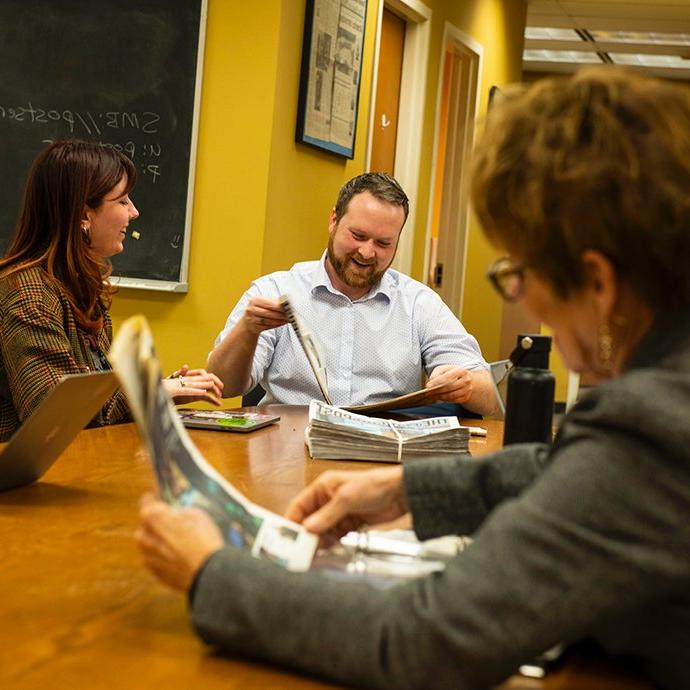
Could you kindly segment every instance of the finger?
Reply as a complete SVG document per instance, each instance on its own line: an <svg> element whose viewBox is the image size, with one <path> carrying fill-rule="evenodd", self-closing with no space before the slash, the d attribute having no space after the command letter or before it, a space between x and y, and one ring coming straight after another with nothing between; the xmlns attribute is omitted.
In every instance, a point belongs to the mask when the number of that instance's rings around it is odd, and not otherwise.
<svg viewBox="0 0 690 690"><path fill-rule="evenodd" d="M349 514L349 507L343 499L337 494L325 504L302 521L303 526L309 531L317 534L321 534L336 527Z"/></svg>
<svg viewBox="0 0 690 690"><path fill-rule="evenodd" d="M144 520L153 519L165 512L167 510L169 510L169 506L162 501L152 496L151 492L143 495L140 501L140 517Z"/></svg>
<svg viewBox="0 0 690 690"><path fill-rule="evenodd" d="M307 516L311 514L320 507L323 501L319 501L316 494L315 487L310 486L295 497L290 503L284 515L288 519L300 524Z"/></svg>
<svg viewBox="0 0 690 690"><path fill-rule="evenodd" d="M271 315L269 316L264 316L258 317L258 323L266 329L275 328L279 327L288 323L284 317L276 317Z"/></svg>
<svg viewBox="0 0 690 690"><path fill-rule="evenodd" d="M284 516L296 522L301 522L304 518L313 513L330 500L333 494L342 483L352 477L353 472L334 471L330 470L323 473L310 484L299 492L291 501Z"/></svg>
<svg viewBox="0 0 690 690"><path fill-rule="evenodd" d="M175 404L187 404L193 402L208 402L216 406L221 406L222 403L220 397L215 395L214 393L201 388L185 387L181 393L173 395Z"/></svg>
<svg viewBox="0 0 690 690"><path fill-rule="evenodd" d="M207 402L219 408L222 404L221 400L217 397L209 393L207 393L199 399L202 401Z"/></svg>
<svg viewBox="0 0 690 690"><path fill-rule="evenodd" d="M154 559L161 561L174 562L177 556L176 551L164 539L160 538L147 529L139 529L135 535L135 539L144 560L147 561Z"/></svg>
<svg viewBox="0 0 690 690"><path fill-rule="evenodd" d="M443 385L449 384L452 380L452 379L442 376L438 376L431 378L426 382L425 389L436 388Z"/></svg>
<svg viewBox="0 0 690 690"><path fill-rule="evenodd" d="M463 378L453 380L444 385L443 389L450 391L455 390L466 389L470 387L472 382L467 379Z"/></svg>
<svg viewBox="0 0 690 690"><path fill-rule="evenodd" d="M248 309L253 307L260 308L277 311L281 311L280 300L263 297L256 296L251 299L248 306Z"/></svg>
<svg viewBox="0 0 690 690"><path fill-rule="evenodd" d="M210 377L202 377L190 378L188 375L185 379L185 384L183 393L188 394L193 393L193 391L200 390L211 394L219 398L222 397L222 391Z"/></svg>
<svg viewBox="0 0 690 690"><path fill-rule="evenodd" d="M433 387L450 383L458 379L458 375L457 371L449 370L438 372L438 368L432 375L427 382L426 387Z"/></svg>
<svg viewBox="0 0 690 690"><path fill-rule="evenodd" d="M199 370L201 376L202 375L209 381L214 385L219 392L223 389L224 385L218 376L212 373L206 372L208 371L201 369L203 370Z"/></svg>
<svg viewBox="0 0 690 690"><path fill-rule="evenodd" d="M443 391L439 392L439 397L445 401L460 404L467 402L471 396L472 390L471 388L462 388L453 390L449 392L445 393Z"/></svg>
<svg viewBox="0 0 690 690"><path fill-rule="evenodd" d="M142 508L140 512L141 526L144 532L154 539L167 545L172 545L176 542L177 536L184 523L184 516L187 509L174 509L167 504L160 501L155 501L150 504Z"/></svg>

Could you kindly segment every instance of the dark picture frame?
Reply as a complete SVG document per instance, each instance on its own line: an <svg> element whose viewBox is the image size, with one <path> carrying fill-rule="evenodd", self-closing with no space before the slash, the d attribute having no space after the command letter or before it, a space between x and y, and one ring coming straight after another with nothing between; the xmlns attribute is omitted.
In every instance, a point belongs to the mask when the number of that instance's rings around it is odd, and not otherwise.
<svg viewBox="0 0 690 690"><path fill-rule="evenodd" d="M367 0L306 0L306 7L297 120L295 141L353 159L357 126L364 40L366 24Z"/></svg>

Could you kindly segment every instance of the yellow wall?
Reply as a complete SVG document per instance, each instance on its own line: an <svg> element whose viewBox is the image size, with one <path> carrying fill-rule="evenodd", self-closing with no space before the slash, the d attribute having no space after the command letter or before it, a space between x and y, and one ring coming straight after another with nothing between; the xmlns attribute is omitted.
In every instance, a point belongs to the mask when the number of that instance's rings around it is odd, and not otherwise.
<svg viewBox="0 0 690 690"><path fill-rule="evenodd" d="M201 366L228 313L253 278L266 272L290 267L295 261L316 258L326 245L327 218L341 183L364 170L378 0L369 0L355 156L351 161L294 142L305 0L209 0L190 257L189 294L178 295L121 289L111 309L116 329L128 315L143 312L150 321L165 371L184 363ZM429 195L437 86L444 23L447 19L484 46L481 103L485 106L490 85L519 80L525 9L523 0L424 0L433 11L427 86L419 189L407 191L416 195L418 204L413 275L420 279ZM463 323L478 337L487 357L494 357L498 349L500 308L482 276L492 254L473 224L470 233ZM144 225L147 210L140 208Z"/></svg>
<svg viewBox="0 0 690 690"><path fill-rule="evenodd" d="M334 205L338 191L345 181L365 171L365 163L377 11L377 1L368 0L367 18L354 159L350 160L294 142L304 17L304 1L284 0L279 47L279 70L276 86L270 161L262 269L263 273L288 268L296 261L316 259L326 247L329 214Z"/></svg>

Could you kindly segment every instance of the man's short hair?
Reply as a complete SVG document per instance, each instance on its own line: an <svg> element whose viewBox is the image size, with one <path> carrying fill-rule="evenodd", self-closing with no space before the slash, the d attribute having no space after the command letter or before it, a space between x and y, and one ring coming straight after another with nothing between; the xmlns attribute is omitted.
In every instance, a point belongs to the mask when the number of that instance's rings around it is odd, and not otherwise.
<svg viewBox="0 0 690 690"><path fill-rule="evenodd" d="M335 208L335 219L337 224L347 211L351 199L358 194L368 192L380 201L401 207L404 212L403 226L409 212L409 200L399 183L391 176L382 172L368 172L353 178L344 184L339 193Z"/></svg>

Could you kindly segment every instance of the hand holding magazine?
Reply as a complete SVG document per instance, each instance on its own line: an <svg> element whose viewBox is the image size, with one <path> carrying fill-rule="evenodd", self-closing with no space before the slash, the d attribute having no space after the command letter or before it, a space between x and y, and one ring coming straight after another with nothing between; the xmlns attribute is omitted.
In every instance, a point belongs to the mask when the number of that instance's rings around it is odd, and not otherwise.
<svg viewBox="0 0 690 690"><path fill-rule="evenodd" d="M199 507L207 511L218 525L226 541L238 547L249 550L253 556L273 561L291 570L305 570L309 568L319 539L298 524L287 520L251 502L209 465L192 442L161 380L161 373L149 328L143 315L129 318L122 326L113 343L109 357L126 393L136 423L150 454L161 498L172 505Z"/></svg>

